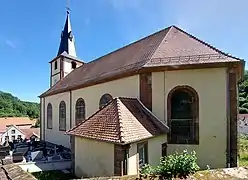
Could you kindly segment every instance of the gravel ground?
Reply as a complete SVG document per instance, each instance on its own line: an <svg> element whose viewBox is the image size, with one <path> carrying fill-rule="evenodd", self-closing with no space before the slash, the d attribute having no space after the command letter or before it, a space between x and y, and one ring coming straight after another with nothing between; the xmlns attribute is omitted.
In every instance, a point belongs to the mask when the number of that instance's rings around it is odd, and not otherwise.
<svg viewBox="0 0 248 180"><path fill-rule="evenodd" d="M218 180L226 179L231 180L247 179L248 180L248 167L241 167L237 168L229 168L214 170L202 171L198 172L194 175L188 178L188 180L206 180L208 179L215 180L219 179Z"/></svg>

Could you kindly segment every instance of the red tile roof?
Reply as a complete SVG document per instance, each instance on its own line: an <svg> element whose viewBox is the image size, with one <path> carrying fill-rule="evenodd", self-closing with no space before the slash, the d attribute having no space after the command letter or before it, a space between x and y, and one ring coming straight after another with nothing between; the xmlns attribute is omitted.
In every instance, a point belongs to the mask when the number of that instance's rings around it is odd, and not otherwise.
<svg viewBox="0 0 248 180"><path fill-rule="evenodd" d="M19 129L26 135L24 136L28 139L32 136L34 135L40 137L40 128L30 128L28 129Z"/></svg>
<svg viewBox="0 0 248 180"><path fill-rule="evenodd" d="M67 134L76 136L115 143L125 144L153 137L158 135L168 133L169 129L163 122L156 118L154 114L145 107L141 102L141 101L135 98L126 98L120 97L114 99L110 102L103 108L98 111L86 120L80 124L68 131Z"/></svg>
<svg viewBox="0 0 248 180"><path fill-rule="evenodd" d="M4 118L0 118L0 130L1 132L6 130L8 128L6 127L12 125L19 126L29 125L31 126L35 124L35 120L32 120L27 117L2 117Z"/></svg>
<svg viewBox="0 0 248 180"><path fill-rule="evenodd" d="M153 34L115 51L83 65L73 71L57 83L57 84L41 95L41 97L63 92L82 86L89 84L92 82L99 82L102 80L112 77L121 75L128 72L135 72L143 68L161 66L173 66L195 64L221 63L226 62L239 62L241 59L236 58L229 55L198 39L175 26L171 26Z"/></svg>

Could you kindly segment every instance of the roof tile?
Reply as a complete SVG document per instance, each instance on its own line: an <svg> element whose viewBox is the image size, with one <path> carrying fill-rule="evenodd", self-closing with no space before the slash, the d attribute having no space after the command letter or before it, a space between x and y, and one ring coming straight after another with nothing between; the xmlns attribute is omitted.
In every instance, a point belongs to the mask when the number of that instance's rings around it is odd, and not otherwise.
<svg viewBox="0 0 248 180"><path fill-rule="evenodd" d="M168 132L168 127L162 122L156 118L154 114L145 107L138 99L134 98L127 98L119 97L121 98L116 98L103 108L98 111L86 120L77 126L68 131L67 134L72 135L104 141L115 143L119 143L123 144L137 141L159 135Z"/></svg>
<svg viewBox="0 0 248 180"><path fill-rule="evenodd" d="M115 76L120 75L126 72L135 71L144 67L159 66L171 66L191 64L213 63L226 62L233 62L240 61L240 59L231 56L200 40L175 26L171 26L153 34L115 51L83 65L73 71L44 93L40 96L45 96L66 91L72 88L84 85L91 82L96 82L102 79Z"/></svg>

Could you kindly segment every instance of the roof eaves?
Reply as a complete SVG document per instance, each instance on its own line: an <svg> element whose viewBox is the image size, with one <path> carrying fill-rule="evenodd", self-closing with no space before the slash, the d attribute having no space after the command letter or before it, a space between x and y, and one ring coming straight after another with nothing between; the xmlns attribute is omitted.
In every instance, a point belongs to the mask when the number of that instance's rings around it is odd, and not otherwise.
<svg viewBox="0 0 248 180"><path fill-rule="evenodd" d="M153 118L157 121L155 121L152 119L155 124L159 127L161 127L161 125L163 126L164 128L162 129L166 132L164 133L168 133L169 131L169 127L165 124L166 123L162 121L152 112L137 98L136 98L141 105L146 111L148 113L153 117L155 117ZM162 124L160 125L158 123Z"/></svg>
<svg viewBox="0 0 248 180"><path fill-rule="evenodd" d="M56 60L63 55L61 54L58 55L49 62L50 63L51 63Z"/></svg>
<svg viewBox="0 0 248 180"><path fill-rule="evenodd" d="M61 93L70 91L78 88L84 85L84 87L91 86L91 84L93 81L95 86L95 84L99 84L101 83L107 79L115 77L116 79L123 78L124 75L129 73L138 74L138 71L142 68L142 64L141 66L132 68L127 70L120 71L114 72L111 74L109 74L107 73L100 76L89 79L88 80L78 84L79 85L75 85L69 86L67 85L61 88L56 89L56 85L57 86L68 78L73 72L72 72L68 75L62 79L56 84L52 87L39 96L37 97L42 98L48 96L49 96ZM55 90L51 89L54 88Z"/></svg>

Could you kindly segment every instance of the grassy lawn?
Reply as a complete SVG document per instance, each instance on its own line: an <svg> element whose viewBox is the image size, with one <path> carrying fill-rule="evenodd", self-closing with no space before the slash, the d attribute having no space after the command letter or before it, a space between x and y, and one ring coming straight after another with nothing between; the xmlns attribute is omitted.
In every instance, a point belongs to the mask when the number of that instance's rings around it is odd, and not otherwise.
<svg viewBox="0 0 248 180"><path fill-rule="evenodd" d="M248 137L247 135L244 135L240 136L238 140L239 142L239 166L248 166Z"/></svg>
<svg viewBox="0 0 248 180"><path fill-rule="evenodd" d="M69 173L70 174L65 174L64 172L60 171L45 171L43 172L38 172L32 173L33 176L39 180L67 180L75 178L75 176L73 176L73 175Z"/></svg>

